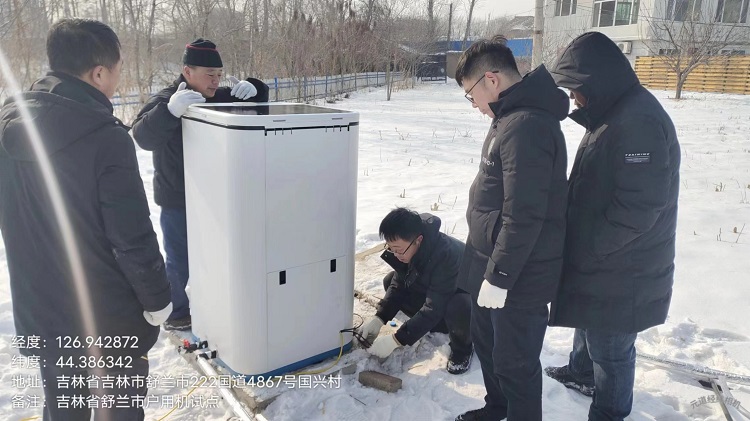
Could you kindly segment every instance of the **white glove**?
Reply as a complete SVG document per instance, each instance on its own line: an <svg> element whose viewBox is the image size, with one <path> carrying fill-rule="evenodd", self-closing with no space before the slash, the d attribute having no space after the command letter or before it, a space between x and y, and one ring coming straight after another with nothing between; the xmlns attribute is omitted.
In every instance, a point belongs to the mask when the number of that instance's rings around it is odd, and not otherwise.
<svg viewBox="0 0 750 421"><path fill-rule="evenodd" d="M400 345L396 340L394 335L388 335L377 338L371 347L367 349L369 353L376 356L380 358L385 358L389 356L394 350L400 346Z"/></svg>
<svg viewBox="0 0 750 421"><path fill-rule="evenodd" d="M185 292L188 299L189 301L191 297L191 288L189 284L185 287Z"/></svg>
<svg viewBox="0 0 750 421"><path fill-rule="evenodd" d="M370 319L360 327L358 333L369 341L372 342L373 339L378 336L380 330L385 324L378 318L380 317L375 316Z"/></svg>
<svg viewBox="0 0 750 421"><path fill-rule="evenodd" d="M240 81L233 76L229 76L228 79L233 85L233 87L231 91L231 95L242 100L246 100L252 97L257 95L257 90L253 84L245 80Z"/></svg>
<svg viewBox="0 0 750 421"><path fill-rule="evenodd" d="M499 309L504 307L508 290L494 286L485 279L482 284L478 295L477 304L482 307Z"/></svg>
<svg viewBox="0 0 750 421"><path fill-rule="evenodd" d="M180 118L187 110L190 105L198 103L202 103L206 101L202 94L195 91L186 89L186 83L182 82L178 87L177 91L171 96L168 105L168 109L175 117Z"/></svg>
<svg viewBox="0 0 750 421"><path fill-rule="evenodd" d="M154 326L158 326L165 322L168 318L172 312L173 308L171 301L164 309L154 312L144 311L143 313L144 317L148 323Z"/></svg>

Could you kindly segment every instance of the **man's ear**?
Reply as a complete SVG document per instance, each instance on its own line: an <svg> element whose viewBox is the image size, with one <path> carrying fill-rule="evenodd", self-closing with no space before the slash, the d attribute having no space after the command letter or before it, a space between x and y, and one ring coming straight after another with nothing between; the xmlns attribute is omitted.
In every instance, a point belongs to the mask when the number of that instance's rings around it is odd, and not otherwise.
<svg viewBox="0 0 750 421"><path fill-rule="evenodd" d="M105 66L99 65L87 70L81 79L91 84L98 89L103 86L102 79L103 73L106 69Z"/></svg>
<svg viewBox="0 0 750 421"><path fill-rule="evenodd" d="M501 81L500 80L500 73L490 72L489 71L485 73L485 79L489 79L493 86L499 86Z"/></svg>

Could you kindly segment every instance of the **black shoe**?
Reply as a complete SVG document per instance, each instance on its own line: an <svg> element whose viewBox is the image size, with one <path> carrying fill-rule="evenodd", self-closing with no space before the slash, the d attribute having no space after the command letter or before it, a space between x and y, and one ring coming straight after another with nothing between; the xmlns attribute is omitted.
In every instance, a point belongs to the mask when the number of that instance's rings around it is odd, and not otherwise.
<svg viewBox="0 0 750 421"><path fill-rule="evenodd" d="M191 316L187 316L182 318L169 320L166 321L163 326L166 331L185 331L191 329Z"/></svg>
<svg viewBox="0 0 750 421"><path fill-rule="evenodd" d="M575 379L571 373L567 365L560 367L546 367L544 370L545 374L551 378L561 383L566 387L576 391L587 397L593 397L595 389L594 385L582 383Z"/></svg>
<svg viewBox="0 0 750 421"><path fill-rule="evenodd" d="M507 418L507 415L501 414L495 414L490 411L487 407L483 407L483 408L472 410L464 413L455 418L455 421L499 421Z"/></svg>
<svg viewBox="0 0 750 421"><path fill-rule="evenodd" d="M471 365L473 354L474 348L472 344L468 353L462 353L451 351L446 367L448 373L456 375L462 374L468 371Z"/></svg>

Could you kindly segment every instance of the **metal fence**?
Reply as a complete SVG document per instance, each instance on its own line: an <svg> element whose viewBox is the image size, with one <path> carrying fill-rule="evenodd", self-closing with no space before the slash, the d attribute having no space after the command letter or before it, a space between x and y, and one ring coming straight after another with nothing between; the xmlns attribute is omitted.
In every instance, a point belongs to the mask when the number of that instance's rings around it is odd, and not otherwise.
<svg viewBox="0 0 750 421"><path fill-rule="evenodd" d="M306 102L316 99L331 98L362 89L372 87L378 87L386 85L386 72L369 72L342 75L293 78L276 78L263 80L269 87L269 101L278 102ZM133 91L123 96L117 95L111 99L115 108L115 114L125 121L131 121L142 105L137 91ZM401 80L403 76L402 72L392 72L393 80ZM155 88L153 94L162 88Z"/></svg>

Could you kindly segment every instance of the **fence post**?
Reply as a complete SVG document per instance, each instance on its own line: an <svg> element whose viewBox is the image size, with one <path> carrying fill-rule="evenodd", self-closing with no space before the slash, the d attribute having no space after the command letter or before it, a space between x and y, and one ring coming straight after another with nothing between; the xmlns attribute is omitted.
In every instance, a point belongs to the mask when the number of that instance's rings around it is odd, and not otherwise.
<svg viewBox="0 0 750 421"><path fill-rule="evenodd" d="M325 98L328 98L328 75L326 75L325 78Z"/></svg>
<svg viewBox="0 0 750 421"><path fill-rule="evenodd" d="M276 77L274 77L274 81L275 99L277 103L279 100L279 93L278 82L278 78Z"/></svg>

